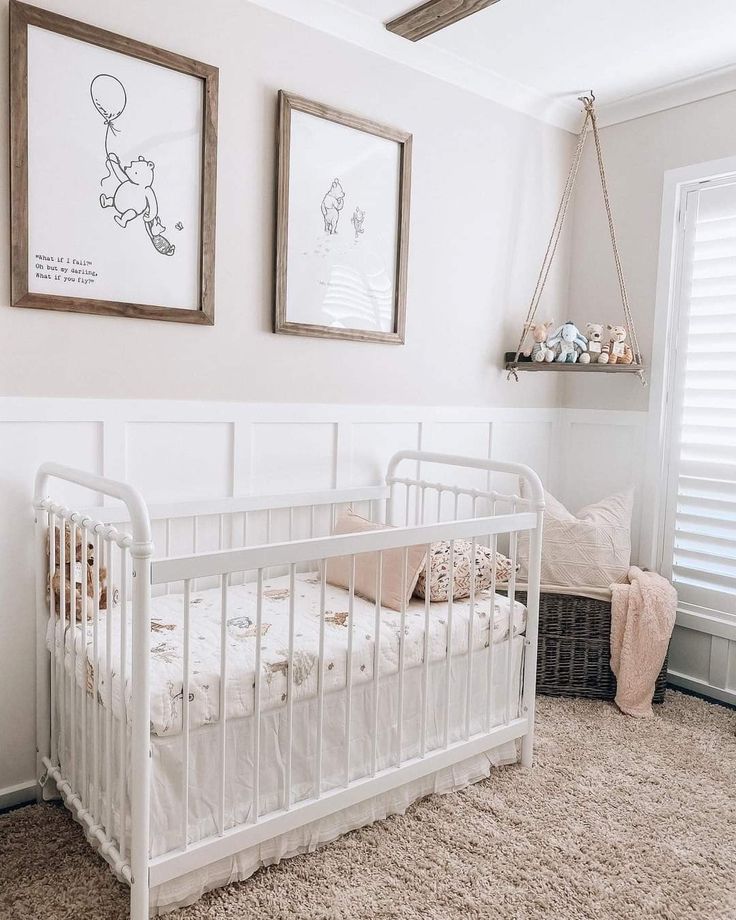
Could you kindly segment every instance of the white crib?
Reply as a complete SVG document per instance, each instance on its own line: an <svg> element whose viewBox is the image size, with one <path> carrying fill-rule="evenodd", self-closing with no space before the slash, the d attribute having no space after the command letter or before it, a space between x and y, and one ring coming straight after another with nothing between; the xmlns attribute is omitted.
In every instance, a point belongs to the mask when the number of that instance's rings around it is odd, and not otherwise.
<svg viewBox="0 0 736 920"><path fill-rule="evenodd" d="M252 873L258 865L311 847L407 805L428 792L480 778L479 765L521 738L521 763L532 764L543 490L536 473L523 465L405 450L391 458L384 486L266 497L253 496L148 507L134 487L48 462L39 468L35 486L37 588L37 735L39 798L60 795L119 879L130 884L130 920L196 899L205 890ZM515 602L515 575L508 580L508 601L496 594L495 566L490 591L476 593L474 572L468 601L434 604L428 598L389 612L354 592L355 556L376 554L376 596L381 597L382 552L402 548L406 580L407 547L461 540L496 548L500 537L514 564L520 532L529 534L527 610ZM73 552L77 533L94 547L94 570L103 563L120 593L118 606L101 609L96 570L91 615L85 606L78 623L62 591L57 610L50 575L67 565L63 538L55 559L54 527L69 527ZM50 478L86 488L109 504L77 511L57 503L49 493ZM393 527L373 532L331 536L337 512L349 506ZM352 556L353 573L348 590L325 585L326 560ZM526 479L533 498L498 492L498 480ZM87 585L87 552L82 553L80 581Z"/></svg>

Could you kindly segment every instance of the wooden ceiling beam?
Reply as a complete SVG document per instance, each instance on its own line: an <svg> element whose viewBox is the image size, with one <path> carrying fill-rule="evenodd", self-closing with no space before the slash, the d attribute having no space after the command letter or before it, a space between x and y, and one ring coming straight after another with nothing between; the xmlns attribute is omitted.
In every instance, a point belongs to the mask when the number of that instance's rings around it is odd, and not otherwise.
<svg viewBox="0 0 736 920"><path fill-rule="evenodd" d="M425 3L387 23L386 28L390 31L414 42L426 37L466 17L492 5L499 0L428 0Z"/></svg>

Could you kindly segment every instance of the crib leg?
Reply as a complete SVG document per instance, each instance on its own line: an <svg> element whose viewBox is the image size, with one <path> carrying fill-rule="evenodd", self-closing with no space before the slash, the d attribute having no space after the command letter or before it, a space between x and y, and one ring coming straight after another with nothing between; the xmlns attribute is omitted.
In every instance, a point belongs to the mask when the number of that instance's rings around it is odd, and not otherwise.
<svg viewBox="0 0 736 920"><path fill-rule="evenodd" d="M131 885L130 906L130 920L149 920L149 890L147 877L144 877L139 880L137 880Z"/></svg>
<svg viewBox="0 0 736 920"><path fill-rule="evenodd" d="M533 727L532 729L531 727L527 734L523 736L521 747L521 765L525 768L530 768L533 764L533 755L534 733Z"/></svg>

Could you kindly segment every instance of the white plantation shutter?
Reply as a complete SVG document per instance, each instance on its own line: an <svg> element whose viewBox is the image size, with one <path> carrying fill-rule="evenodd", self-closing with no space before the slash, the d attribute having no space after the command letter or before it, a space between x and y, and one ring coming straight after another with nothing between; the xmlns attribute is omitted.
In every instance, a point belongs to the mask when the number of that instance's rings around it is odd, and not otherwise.
<svg viewBox="0 0 736 920"><path fill-rule="evenodd" d="M685 607L705 608L736 618L736 177L705 182L687 193L679 223L684 234L675 347L674 377L672 381L671 440L663 562Z"/></svg>

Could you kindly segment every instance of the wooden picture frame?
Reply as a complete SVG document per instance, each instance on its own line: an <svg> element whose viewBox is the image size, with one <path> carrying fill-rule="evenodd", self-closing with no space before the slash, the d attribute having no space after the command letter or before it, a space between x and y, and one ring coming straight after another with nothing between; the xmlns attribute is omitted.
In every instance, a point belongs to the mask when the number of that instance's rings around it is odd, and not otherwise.
<svg viewBox="0 0 736 920"><path fill-rule="evenodd" d="M24 3L10 0L11 306L152 319L210 325L214 323L214 291L218 68ZM153 188L155 163L125 153L133 161L128 168L112 148L113 140L122 131L113 124L131 100L129 91L118 78L98 69L98 76L116 81L122 91L123 109L115 115L95 94L95 79L87 83L84 118L96 119L94 130L105 131L100 161L111 177L92 176L85 187L84 206L91 215L91 194L96 187L94 207L108 208L108 212L94 212L94 227L82 225L94 251L98 244L95 234L110 235L113 215L118 224L113 244L126 250L117 265L109 247L100 263L101 272L88 271L88 280L53 274L55 263L95 263L65 251L63 243L31 265L31 235L36 225L28 195L41 180L38 175L29 175L29 123L41 116L29 111L35 86L45 86L40 50L33 51L36 69L29 94L29 33L33 27L32 42L61 42L56 36L75 39L91 48L81 48L76 64L82 69L92 54L103 60L97 48L124 55L126 60L112 54L108 60L127 74L138 68L133 85L156 76L162 87L174 85L183 89L175 102L182 114L200 126L187 139L189 159L182 157L179 137L173 133L143 134L141 145L153 146L156 159L162 156L162 142L171 143L163 155L163 163L183 163L180 174L162 176L163 189L184 187L181 197L158 202L154 194L142 212L135 209L122 213L104 179L123 184L121 174L141 165L151 168L150 179L141 179L135 194L145 186L145 195ZM146 249L138 283L142 293L171 292L171 303L110 296L110 288L130 288L131 253ZM69 295L54 293L62 281L98 286L94 296L82 296L80 288ZM150 120L145 93L136 92L137 110ZM177 208L188 216L199 214L199 222L175 223ZM153 259L176 255L178 249L180 261L169 260L176 272ZM124 128L122 144L138 143ZM72 137L68 150L79 150L81 140ZM126 127L132 124L134 106L128 105ZM160 67L160 71L138 66L140 61ZM79 93L74 94L74 105L83 111ZM196 109L186 108L189 99L196 99ZM158 216L160 207L163 212L167 227ZM201 85L178 75L197 78ZM185 187L181 177L193 178ZM186 288L187 297L176 296ZM69 282L64 290L77 287ZM169 128L163 116L159 122ZM53 286L55 291L38 289Z"/></svg>
<svg viewBox="0 0 736 920"><path fill-rule="evenodd" d="M280 333L372 342L403 344L405 340L406 298L411 172L412 135L281 90L279 94L277 217L274 332ZM370 328L371 321L377 326L377 308L367 317L358 317L364 327L308 321L296 317L290 298L309 297L304 285L297 285L289 261L304 257L313 258L319 250L326 259L325 250L338 231L339 214L334 209L326 212L325 203L331 190L339 187L339 207L344 210L344 202L351 199L338 180L321 179L325 188L310 180L318 170L321 178L338 174L333 163L321 164L309 174L308 215L306 236L311 241L313 233L317 241L315 250L307 252L300 245L298 254L290 250L290 210L294 205L293 197L294 146L293 119L296 112L364 134L363 143L376 143L365 138L375 138L397 144L395 167L390 165L392 155L387 151L388 175L395 169L395 216L383 214L382 227L391 225L391 233L395 233L395 242L384 233L381 237L382 252L393 252L392 258L383 260L385 281L391 286L391 316L380 320L388 328ZM356 206L352 219L356 250L370 224L370 209ZM314 282L327 287L324 304L329 296L330 283L324 277ZM342 220L343 236L351 234L349 222ZM367 304L372 299L361 292L362 301ZM289 279L298 290L289 290ZM361 144L361 139L351 139L350 143ZM379 147L377 151L383 157L385 148ZM331 226L328 214L335 215ZM342 252L348 265L351 258Z"/></svg>

